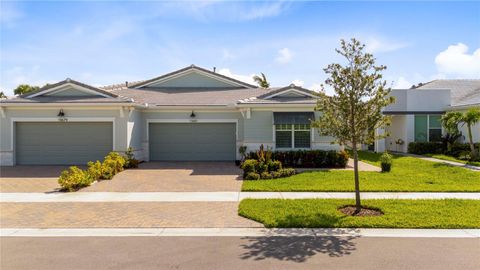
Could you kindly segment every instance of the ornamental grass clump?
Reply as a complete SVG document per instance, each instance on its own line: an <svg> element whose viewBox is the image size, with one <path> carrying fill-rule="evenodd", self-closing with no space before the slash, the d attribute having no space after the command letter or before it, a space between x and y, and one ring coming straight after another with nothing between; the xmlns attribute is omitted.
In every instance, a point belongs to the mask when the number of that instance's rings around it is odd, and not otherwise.
<svg viewBox="0 0 480 270"><path fill-rule="evenodd" d="M392 165L393 161L393 157L388 152L384 152L381 156L380 158L381 168L382 172L390 172L391 170Z"/></svg>

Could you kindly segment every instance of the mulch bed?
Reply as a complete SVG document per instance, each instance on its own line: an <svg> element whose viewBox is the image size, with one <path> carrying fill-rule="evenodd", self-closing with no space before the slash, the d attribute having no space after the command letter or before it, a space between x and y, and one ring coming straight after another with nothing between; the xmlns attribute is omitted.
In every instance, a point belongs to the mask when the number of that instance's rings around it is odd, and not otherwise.
<svg viewBox="0 0 480 270"><path fill-rule="evenodd" d="M354 206L347 206L337 209L344 214L346 215L353 216L380 216L384 214L383 212L377 209L368 208L364 207L361 208L360 212L355 214L356 207Z"/></svg>

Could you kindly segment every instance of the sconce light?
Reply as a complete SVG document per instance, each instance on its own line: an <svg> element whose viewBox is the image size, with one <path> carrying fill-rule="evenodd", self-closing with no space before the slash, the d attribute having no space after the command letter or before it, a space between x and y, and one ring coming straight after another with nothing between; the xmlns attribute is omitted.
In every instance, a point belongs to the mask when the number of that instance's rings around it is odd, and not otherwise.
<svg viewBox="0 0 480 270"><path fill-rule="evenodd" d="M62 110L64 109L60 109L60 110L57 116L63 118L65 115L64 111Z"/></svg>
<svg viewBox="0 0 480 270"><path fill-rule="evenodd" d="M196 116L193 110L190 116L191 118L195 118Z"/></svg>

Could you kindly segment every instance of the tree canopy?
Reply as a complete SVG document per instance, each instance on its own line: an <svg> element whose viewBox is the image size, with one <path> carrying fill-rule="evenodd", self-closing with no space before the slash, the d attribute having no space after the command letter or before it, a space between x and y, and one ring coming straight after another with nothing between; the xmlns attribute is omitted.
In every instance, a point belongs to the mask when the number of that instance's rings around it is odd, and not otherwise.
<svg viewBox="0 0 480 270"><path fill-rule="evenodd" d="M37 86L33 86L26 84L21 84L14 89L14 94L17 95L21 95L38 90L41 88Z"/></svg>
<svg viewBox="0 0 480 270"><path fill-rule="evenodd" d="M334 63L327 66L324 70L328 77L324 83L333 89L335 93L332 97L322 92L318 99L316 110L321 112L319 119L313 122L313 126L319 128L319 132L323 135L333 136L341 145L351 145L354 157L354 170L356 201L356 214L360 213L361 209L358 170L358 160L357 149L360 144L371 144L377 139L386 136L374 133L376 129L384 127L389 124L390 118L381 112L384 107L394 102L394 98L389 95L391 89L386 87L386 81L382 79L382 71L387 68L382 65L376 65L373 55L364 51L365 45L353 38L348 42L341 39L341 48L335 50L346 60L345 64Z"/></svg>

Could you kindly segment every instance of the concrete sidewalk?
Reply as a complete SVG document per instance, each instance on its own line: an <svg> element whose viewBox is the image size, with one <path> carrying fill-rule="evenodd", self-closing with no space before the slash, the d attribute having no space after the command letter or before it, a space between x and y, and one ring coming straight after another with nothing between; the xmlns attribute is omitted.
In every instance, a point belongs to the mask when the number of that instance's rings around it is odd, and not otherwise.
<svg viewBox="0 0 480 270"><path fill-rule="evenodd" d="M452 166L461 167L469 169L475 171L480 171L480 167L463 163L446 160L439 159L431 157L419 155L414 154L406 153L395 152L395 154L400 155L413 157L428 161L435 162L443 163L448 164Z"/></svg>
<svg viewBox="0 0 480 270"><path fill-rule="evenodd" d="M246 236L251 236L255 237L264 236L270 237L277 236L324 236L345 237L349 236L358 237L392 237L409 238L413 237L444 238L480 238L480 229L389 229L349 228L276 228L272 229L264 228L60 228L50 228L46 229L38 228L2 228L0 231L0 237L111 237L135 237L140 236L147 237L172 236L205 237L214 236L219 237Z"/></svg>
<svg viewBox="0 0 480 270"><path fill-rule="evenodd" d="M305 199L310 198L333 199L354 199L354 192L87 192L79 192L77 193L0 193L0 202L4 203L11 202L238 202L245 198L286 199ZM361 194L363 199L467 199L480 200L480 193L450 193L446 192L440 193L418 192L362 192Z"/></svg>

